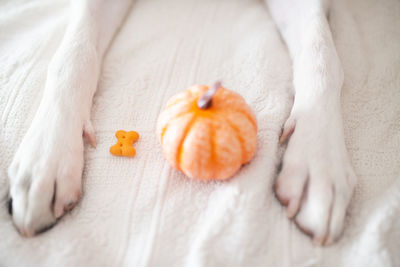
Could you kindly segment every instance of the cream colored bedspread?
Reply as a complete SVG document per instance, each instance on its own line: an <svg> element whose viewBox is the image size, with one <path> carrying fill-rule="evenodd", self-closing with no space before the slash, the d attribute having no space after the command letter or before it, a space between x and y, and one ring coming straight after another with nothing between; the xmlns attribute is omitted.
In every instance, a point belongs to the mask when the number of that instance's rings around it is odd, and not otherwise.
<svg viewBox="0 0 400 267"><path fill-rule="evenodd" d="M6 169L37 108L45 82L47 66L62 38L67 24L69 10L67 1L45 0L41 1L9 0L0 2L0 206L0 266L305 266L400 266L400 2L395 0L380 1L376 0L335 1L330 20L336 46L345 70L345 82L342 94L342 103L346 141L359 181L347 218L344 236L337 244L325 248L317 247L286 218L284 210L273 195L272 185L282 151L278 144L278 135L292 105L291 63L287 50L264 4L257 0L137 0L106 55L92 113L98 144L96 150L87 146L85 154L84 195L79 205L50 231L30 239L22 238L16 231L6 210L7 181ZM221 77L225 86L240 93L255 110L259 125L258 150L254 160L229 181L220 183L204 183L190 180L168 166L163 158L155 133L157 116L169 97L195 83L209 84ZM114 142L114 132L119 129L136 130L142 135L136 146L137 156L132 159L112 157L107 150Z"/></svg>

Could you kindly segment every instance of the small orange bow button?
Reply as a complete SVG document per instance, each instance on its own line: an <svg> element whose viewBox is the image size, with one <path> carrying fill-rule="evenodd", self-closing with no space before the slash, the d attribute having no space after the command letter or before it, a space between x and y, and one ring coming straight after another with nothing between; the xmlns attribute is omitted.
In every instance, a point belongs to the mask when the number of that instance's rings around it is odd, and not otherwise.
<svg viewBox="0 0 400 267"><path fill-rule="evenodd" d="M123 130L120 130L116 132L115 136L116 136L118 140L116 144L111 147L110 148L110 153L116 156L119 156L134 157L136 153L136 151L132 146L133 143L139 139L139 135L136 131L131 131L127 132Z"/></svg>

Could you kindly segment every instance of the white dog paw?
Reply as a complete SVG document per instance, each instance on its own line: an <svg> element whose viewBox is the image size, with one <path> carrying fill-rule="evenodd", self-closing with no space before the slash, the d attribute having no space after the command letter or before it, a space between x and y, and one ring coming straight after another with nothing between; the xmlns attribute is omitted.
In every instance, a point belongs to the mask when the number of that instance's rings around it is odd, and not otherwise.
<svg viewBox="0 0 400 267"><path fill-rule="evenodd" d="M300 115L291 115L286 124L280 141L290 138L284 157L281 171L275 183L275 192L280 202L285 206L288 217L293 218L295 222L302 231L312 236L314 242L321 245L330 244L339 238L343 230L344 221L346 210L351 198L356 181L356 177L350 162L345 146L341 121L340 117L330 116L324 116L317 112Z"/></svg>
<svg viewBox="0 0 400 267"><path fill-rule="evenodd" d="M81 120L65 114L48 112L45 116L37 115L19 147L8 170L10 185L10 201L9 210L12 215L14 223L21 234L25 236L32 236L49 228L67 211L73 208L81 196L82 188L83 151L82 126Z"/></svg>

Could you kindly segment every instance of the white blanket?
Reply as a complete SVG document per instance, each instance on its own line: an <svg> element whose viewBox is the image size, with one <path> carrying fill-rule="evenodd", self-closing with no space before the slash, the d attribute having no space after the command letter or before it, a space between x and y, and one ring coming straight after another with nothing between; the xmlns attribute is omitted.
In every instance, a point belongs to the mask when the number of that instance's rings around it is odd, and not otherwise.
<svg viewBox="0 0 400 267"><path fill-rule="evenodd" d="M356 0L346 4L335 0L330 20L337 49L345 71L345 83L342 94L342 105L347 146L359 180L348 214L343 238L336 244L325 248L317 247L286 218L285 213L272 192L272 184L283 148L278 146L278 135L292 105L291 64L287 51L264 4L257 0L147 0L137 1L106 55L92 113L98 144L96 150L86 145L83 199L73 211L62 218L54 228L34 238L22 238L14 228L5 207L7 190L6 169L37 108L45 82L47 66L61 40L67 24L69 10L67 1L45 0L41 1L9 0L0 2L0 165L0 266L364 266L400 266L400 51L400 1ZM169 97L195 83L209 84L221 77L225 86L240 93L255 110L259 124L258 151L253 161L228 182L206 183L191 180L168 166L163 158L155 133L156 118ZM119 129L139 131L141 138L135 145L138 153L134 159L112 157L107 150L115 142L114 133Z"/></svg>

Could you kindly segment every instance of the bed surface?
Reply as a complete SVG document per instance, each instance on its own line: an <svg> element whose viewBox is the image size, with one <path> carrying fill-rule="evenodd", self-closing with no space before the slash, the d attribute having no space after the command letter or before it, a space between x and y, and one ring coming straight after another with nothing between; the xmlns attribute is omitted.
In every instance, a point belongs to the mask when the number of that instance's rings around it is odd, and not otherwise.
<svg viewBox="0 0 400 267"><path fill-rule="evenodd" d="M400 2L394 0L382 1L373 0L335 1L330 20L337 49L345 71L345 82L342 94L342 104L346 142L359 182L347 217L344 237L336 244L325 248L317 247L290 222L272 192L272 185L283 149L278 146L278 138L282 125L289 114L292 102L291 63L288 53L266 8L261 1L155 0L137 1L106 55L92 111L98 145L96 149L85 146L84 197L73 211L62 218L54 228L34 238L26 239L18 235L6 210L7 182L6 169L37 108L45 82L47 66L62 38L67 23L69 10L67 1L31 1L19 0L0 2L0 208L0 249L0 266L400 266ZM242 94L255 111L259 125L258 150L254 160L242 168L234 178L227 182L204 183L190 180L168 166L163 158L155 133L157 117L169 97L195 83L210 84L221 77L225 86ZM112 157L107 150L114 142L114 134L117 129L136 130L142 137L135 145L138 154L133 159Z"/></svg>

